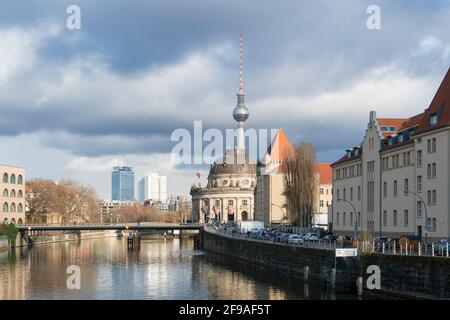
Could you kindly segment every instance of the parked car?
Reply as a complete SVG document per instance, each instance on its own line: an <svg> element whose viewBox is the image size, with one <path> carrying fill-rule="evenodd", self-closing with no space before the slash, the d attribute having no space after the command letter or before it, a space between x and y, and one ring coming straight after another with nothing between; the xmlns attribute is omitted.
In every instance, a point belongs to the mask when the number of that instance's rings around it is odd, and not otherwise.
<svg viewBox="0 0 450 320"><path fill-rule="evenodd" d="M434 254L439 256L443 256L446 255L447 251L447 245L450 245L447 238L443 238L438 241L440 242L435 243L434 248Z"/></svg>
<svg viewBox="0 0 450 320"><path fill-rule="evenodd" d="M324 241L333 242L337 240L336 236L335 236L332 234L328 234L326 235L325 235L323 239Z"/></svg>
<svg viewBox="0 0 450 320"><path fill-rule="evenodd" d="M381 251L384 243L385 248L387 248L389 243L389 238L381 236L378 236L374 238L376 251Z"/></svg>
<svg viewBox="0 0 450 320"><path fill-rule="evenodd" d="M296 234L292 234L290 235L289 236L289 243L292 244L296 244L294 245L301 244L303 243L303 239L299 236L301 235Z"/></svg>
<svg viewBox="0 0 450 320"><path fill-rule="evenodd" d="M318 241L319 239L318 234L314 232L310 232L305 235L304 240L311 241Z"/></svg>

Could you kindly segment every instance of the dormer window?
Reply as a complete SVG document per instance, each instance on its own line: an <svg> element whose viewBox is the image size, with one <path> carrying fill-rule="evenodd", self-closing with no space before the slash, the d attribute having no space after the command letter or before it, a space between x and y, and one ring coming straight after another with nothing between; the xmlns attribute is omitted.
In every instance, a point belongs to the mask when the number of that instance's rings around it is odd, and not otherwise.
<svg viewBox="0 0 450 320"><path fill-rule="evenodd" d="M430 117L430 125L436 125L438 120L438 116L435 112L435 114L431 114Z"/></svg>

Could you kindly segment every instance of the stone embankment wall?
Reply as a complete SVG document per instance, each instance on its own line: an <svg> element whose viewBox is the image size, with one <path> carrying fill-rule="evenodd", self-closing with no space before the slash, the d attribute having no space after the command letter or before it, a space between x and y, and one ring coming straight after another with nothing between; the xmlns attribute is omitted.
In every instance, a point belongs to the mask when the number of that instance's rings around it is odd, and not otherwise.
<svg viewBox="0 0 450 320"><path fill-rule="evenodd" d="M404 296L411 296L425 298L429 298L450 299L450 258L444 257L440 257L401 255L383 254L373 253L373 254L361 256L361 262L363 270L367 270L367 266L376 265L380 267L381 277L381 292ZM367 274L363 279L367 279Z"/></svg>
<svg viewBox="0 0 450 320"><path fill-rule="evenodd" d="M241 259L262 265L277 269L282 272L303 276L305 266L309 267L309 278L314 279L329 281L331 280L331 273L335 266L335 261L334 250L310 248L298 246L274 243L249 239L239 239L235 238L211 231L205 230L202 234L202 245L204 250L213 252ZM341 287L354 288L356 281L357 260L354 258L339 258L336 262L336 285Z"/></svg>

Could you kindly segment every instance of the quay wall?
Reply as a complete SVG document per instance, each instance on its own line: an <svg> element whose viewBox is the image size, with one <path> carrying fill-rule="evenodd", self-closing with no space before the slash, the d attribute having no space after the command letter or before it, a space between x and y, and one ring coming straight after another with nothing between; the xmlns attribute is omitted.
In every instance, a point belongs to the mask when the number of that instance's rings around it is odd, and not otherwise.
<svg viewBox="0 0 450 320"><path fill-rule="evenodd" d="M331 281L331 274L336 265L336 286L349 289L355 287L356 279L357 262L356 258L339 258L335 260L334 250L326 249L321 249L267 242L250 239L233 238L233 237L206 230L202 232L202 246L205 251L209 251L248 261L253 263L270 267L289 274L304 276L305 266L309 267L309 278L318 280Z"/></svg>
<svg viewBox="0 0 450 320"><path fill-rule="evenodd" d="M375 265L380 267L381 277L381 288L380 292L398 296L439 299L450 299L450 258L444 257L438 257L406 255L400 255L373 253L369 255L361 255L362 270L366 270L371 265ZM366 280L369 275L365 273L363 282L366 287Z"/></svg>

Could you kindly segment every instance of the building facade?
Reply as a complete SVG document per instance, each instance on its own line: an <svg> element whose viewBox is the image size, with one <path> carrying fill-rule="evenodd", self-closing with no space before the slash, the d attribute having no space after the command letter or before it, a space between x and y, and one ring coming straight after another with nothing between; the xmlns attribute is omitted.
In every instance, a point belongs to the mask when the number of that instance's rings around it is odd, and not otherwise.
<svg viewBox="0 0 450 320"><path fill-rule="evenodd" d="M0 223L7 224L11 223L14 224L20 224L25 222L25 170L26 169L12 166L0 165L0 175L1 173L0 188L1 191L0 196Z"/></svg>
<svg viewBox="0 0 450 320"><path fill-rule="evenodd" d="M123 201L134 201L134 173L133 168L126 166L117 166L113 168L112 175L112 185L111 183L112 189L112 200Z"/></svg>
<svg viewBox="0 0 450 320"><path fill-rule="evenodd" d="M375 112L371 111L365 135L361 144L347 150L346 155L333 164L333 193L334 198L331 221L334 230L338 233L350 234L359 231L366 231L374 234L395 237L402 235L416 235L421 237L425 235L433 239L446 238L450 236L450 117L450 68L430 105L424 112L405 119L391 118L377 118Z"/></svg>
<svg viewBox="0 0 450 320"><path fill-rule="evenodd" d="M294 146L289 140L284 130L280 128L275 136L264 157L262 162L258 163L257 172L257 182L255 190L255 220L264 221L265 225L285 223L290 223L285 207L286 201L284 194L284 189L286 173L285 162L285 155L294 151ZM322 225L326 226L327 220L328 207L331 203L332 197L332 178L332 170L329 163L316 163L317 180L319 179L318 187L316 197L317 208L313 214L313 224L320 226Z"/></svg>
<svg viewBox="0 0 450 320"><path fill-rule="evenodd" d="M145 176L139 180L139 195L138 200L142 202L148 200L159 201L163 203L167 203L167 176L161 176L157 173L152 173L152 174Z"/></svg>

